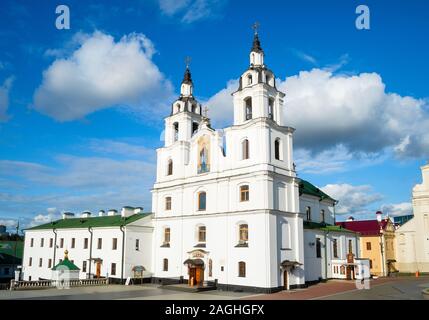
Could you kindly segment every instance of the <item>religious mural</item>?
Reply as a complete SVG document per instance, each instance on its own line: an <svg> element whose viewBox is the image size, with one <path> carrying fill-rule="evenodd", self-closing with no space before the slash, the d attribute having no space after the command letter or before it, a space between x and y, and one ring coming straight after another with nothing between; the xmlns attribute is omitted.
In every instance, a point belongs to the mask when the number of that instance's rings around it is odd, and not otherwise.
<svg viewBox="0 0 429 320"><path fill-rule="evenodd" d="M201 173L209 172L210 170L210 137L207 135L202 135L198 140L198 162L197 166L199 175Z"/></svg>

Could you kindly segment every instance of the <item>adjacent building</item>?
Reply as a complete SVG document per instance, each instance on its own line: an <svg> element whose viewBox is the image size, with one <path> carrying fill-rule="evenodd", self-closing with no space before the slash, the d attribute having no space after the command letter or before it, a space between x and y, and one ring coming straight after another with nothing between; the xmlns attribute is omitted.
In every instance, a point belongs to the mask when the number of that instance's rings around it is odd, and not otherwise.
<svg viewBox="0 0 429 320"><path fill-rule="evenodd" d="M133 269L138 266L147 270L151 269L152 241L153 228L150 214L143 213L141 208L124 207L119 215L116 210L110 210L107 214L103 211L93 218L90 212L84 212L79 218L70 213L64 213L62 219L28 229L25 233L25 247L23 259L23 280L29 281L34 280L48 280L53 278L54 267L64 261L64 253L67 249L71 264L78 266L80 279L103 277L108 277L119 282L129 277L133 277Z"/></svg>
<svg viewBox="0 0 429 320"><path fill-rule="evenodd" d="M384 219L357 221L350 219L344 222L337 222L337 225L356 232L360 234L360 256L369 260L370 274L378 276L386 276L393 272L397 271L395 267L395 247L394 243L395 239L395 227L393 222L388 218L384 218ZM376 214L381 216L382 213L379 210Z"/></svg>
<svg viewBox="0 0 429 320"><path fill-rule="evenodd" d="M9 281L15 277L15 272L22 262L23 250L24 245L22 241L12 241L0 241L0 283Z"/></svg>
<svg viewBox="0 0 429 320"><path fill-rule="evenodd" d="M409 273L422 272L429 273L429 164L421 167L422 175L422 183L416 185L413 189L413 196L412 200L413 210L413 217L398 228L396 230L396 253L397 267L400 272Z"/></svg>

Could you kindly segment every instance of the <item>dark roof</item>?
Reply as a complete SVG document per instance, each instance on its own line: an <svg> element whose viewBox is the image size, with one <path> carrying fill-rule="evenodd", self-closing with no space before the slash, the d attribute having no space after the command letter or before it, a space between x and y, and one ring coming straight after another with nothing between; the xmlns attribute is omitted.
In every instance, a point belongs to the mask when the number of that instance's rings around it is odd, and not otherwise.
<svg viewBox="0 0 429 320"><path fill-rule="evenodd" d="M352 221L336 222L336 225L359 233L362 235L371 236L375 236L380 234L380 228L379 224L377 220L365 220L361 221ZM384 218L381 222L381 226L383 230L385 229L388 223L389 222L385 219Z"/></svg>
<svg viewBox="0 0 429 320"><path fill-rule="evenodd" d="M257 52L258 53L263 52L259 38L258 33L255 33L254 36L253 43L251 51L253 52Z"/></svg>
<svg viewBox="0 0 429 320"><path fill-rule="evenodd" d="M125 218L120 215L108 216L96 217L82 218L78 218L62 219L51 222L27 229L25 230L31 230L56 229L80 228L97 227L117 227L131 223L150 215L150 213L138 213Z"/></svg>
<svg viewBox="0 0 429 320"><path fill-rule="evenodd" d="M204 266L204 261L201 259L188 259L184 261L184 264L188 264L194 266Z"/></svg>
<svg viewBox="0 0 429 320"><path fill-rule="evenodd" d="M9 256L20 260L23 257L24 243L23 241L0 241L0 254L4 256L4 257Z"/></svg>
<svg viewBox="0 0 429 320"><path fill-rule="evenodd" d="M303 224L304 229L316 229L329 232L342 232L355 233L354 230L351 230L342 226L336 225L330 225L325 223L321 223L309 221L304 221Z"/></svg>
<svg viewBox="0 0 429 320"><path fill-rule="evenodd" d="M301 180L299 184L299 193L300 195L305 194L314 196L319 197L320 200L326 200L324 199L330 200L336 202L336 200L331 197L315 186L309 182L305 180L301 179Z"/></svg>
<svg viewBox="0 0 429 320"><path fill-rule="evenodd" d="M184 76L182 83L187 84L192 84L191 72L190 71L188 66L185 71Z"/></svg>

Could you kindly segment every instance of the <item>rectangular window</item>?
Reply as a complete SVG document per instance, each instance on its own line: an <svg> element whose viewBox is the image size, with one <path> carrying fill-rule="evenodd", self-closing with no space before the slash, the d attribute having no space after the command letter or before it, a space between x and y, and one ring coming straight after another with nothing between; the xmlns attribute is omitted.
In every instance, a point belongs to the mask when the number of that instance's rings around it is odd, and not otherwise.
<svg viewBox="0 0 429 320"><path fill-rule="evenodd" d="M88 238L84 238L84 249L88 249L88 245L89 239Z"/></svg>
<svg viewBox="0 0 429 320"><path fill-rule="evenodd" d="M52 268L52 259L48 259L48 267L49 269Z"/></svg>
<svg viewBox="0 0 429 320"><path fill-rule="evenodd" d="M112 241L112 250L117 250L117 238L113 238Z"/></svg>
<svg viewBox="0 0 429 320"><path fill-rule="evenodd" d="M75 238L72 238L71 241L71 248L75 248Z"/></svg>
<svg viewBox="0 0 429 320"><path fill-rule="evenodd" d="M63 248L64 246L64 238L61 238L60 241L60 248Z"/></svg>
<svg viewBox="0 0 429 320"><path fill-rule="evenodd" d="M311 221L311 207L306 207L306 215L307 221Z"/></svg>
<svg viewBox="0 0 429 320"><path fill-rule="evenodd" d="M82 266L82 272L86 272L87 270L87 261L83 261Z"/></svg>
<svg viewBox="0 0 429 320"><path fill-rule="evenodd" d="M32 257L29 257L29 262L28 264L31 268L32 264Z"/></svg>
<svg viewBox="0 0 429 320"><path fill-rule="evenodd" d="M111 275L116 275L116 263L112 263L111 266Z"/></svg>
<svg viewBox="0 0 429 320"><path fill-rule="evenodd" d="M44 238L41 238L40 241L40 247L44 247Z"/></svg>
<svg viewBox="0 0 429 320"><path fill-rule="evenodd" d="M373 268L373 264L372 259L369 260L370 268L371 270Z"/></svg>
<svg viewBox="0 0 429 320"><path fill-rule="evenodd" d="M135 250L138 251L139 251L139 239L136 239L135 244Z"/></svg>
<svg viewBox="0 0 429 320"><path fill-rule="evenodd" d="M172 206L171 197L166 197L165 200L165 210L171 210L171 204Z"/></svg>
<svg viewBox="0 0 429 320"><path fill-rule="evenodd" d="M366 248L367 250L371 250L371 242L366 242Z"/></svg>
<svg viewBox="0 0 429 320"><path fill-rule="evenodd" d="M200 192L198 195L198 209L199 211L203 211L206 210L206 193L204 192Z"/></svg>
<svg viewBox="0 0 429 320"><path fill-rule="evenodd" d="M168 271L168 259L163 259L163 271Z"/></svg>
<svg viewBox="0 0 429 320"><path fill-rule="evenodd" d="M39 258L39 267L42 267L43 263L43 259L41 258Z"/></svg>
<svg viewBox="0 0 429 320"><path fill-rule="evenodd" d="M320 212L321 223L322 221L324 224L325 220L325 210L322 209Z"/></svg>
<svg viewBox="0 0 429 320"><path fill-rule="evenodd" d="M338 246L337 239L333 239L333 254L334 258L338 258Z"/></svg>
<svg viewBox="0 0 429 320"><path fill-rule="evenodd" d="M31 238L30 241L30 247L33 247L34 245L34 238Z"/></svg>
<svg viewBox="0 0 429 320"><path fill-rule="evenodd" d="M245 185L240 187L240 200L241 202L248 201L249 201L249 186L247 185Z"/></svg>
<svg viewBox="0 0 429 320"><path fill-rule="evenodd" d="M49 247L52 248L53 246L53 238L50 238L49 243Z"/></svg>
<svg viewBox="0 0 429 320"><path fill-rule="evenodd" d="M206 227L204 226L200 226L198 229L198 241L201 242L206 242Z"/></svg>
<svg viewBox="0 0 429 320"><path fill-rule="evenodd" d="M352 242L352 241L350 238L348 241L348 245L349 253L353 253Z"/></svg>
<svg viewBox="0 0 429 320"><path fill-rule="evenodd" d="M239 227L239 241L242 243L244 243L248 241L248 225L246 224L241 224Z"/></svg>
<svg viewBox="0 0 429 320"><path fill-rule="evenodd" d="M102 238L98 238L97 249L102 249Z"/></svg>
<svg viewBox="0 0 429 320"><path fill-rule="evenodd" d="M316 238L316 256L317 258L321 258L321 242L320 238Z"/></svg>

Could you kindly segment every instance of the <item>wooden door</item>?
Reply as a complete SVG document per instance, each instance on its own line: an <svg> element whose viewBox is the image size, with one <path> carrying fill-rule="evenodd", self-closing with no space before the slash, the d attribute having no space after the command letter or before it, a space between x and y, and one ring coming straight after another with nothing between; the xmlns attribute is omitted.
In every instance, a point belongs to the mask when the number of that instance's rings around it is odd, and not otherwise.
<svg viewBox="0 0 429 320"><path fill-rule="evenodd" d="M201 267L197 267L199 268L196 268L196 274L195 278L196 278L195 284L198 285L202 285L202 284L204 280L204 273L202 268Z"/></svg>
<svg viewBox="0 0 429 320"><path fill-rule="evenodd" d="M102 263L98 262L96 264L96 278L100 278L101 272L101 264Z"/></svg>
<svg viewBox="0 0 429 320"><path fill-rule="evenodd" d="M194 268L189 267L189 278L188 283L190 286L195 285L196 277L196 269ZM193 278L193 282L192 280Z"/></svg>
<svg viewBox="0 0 429 320"><path fill-rule="evenodd" d="M284 270L284 275L283 273L284 279L284 289L287 290L288 290L288 271L286 270Z"/></svg>

